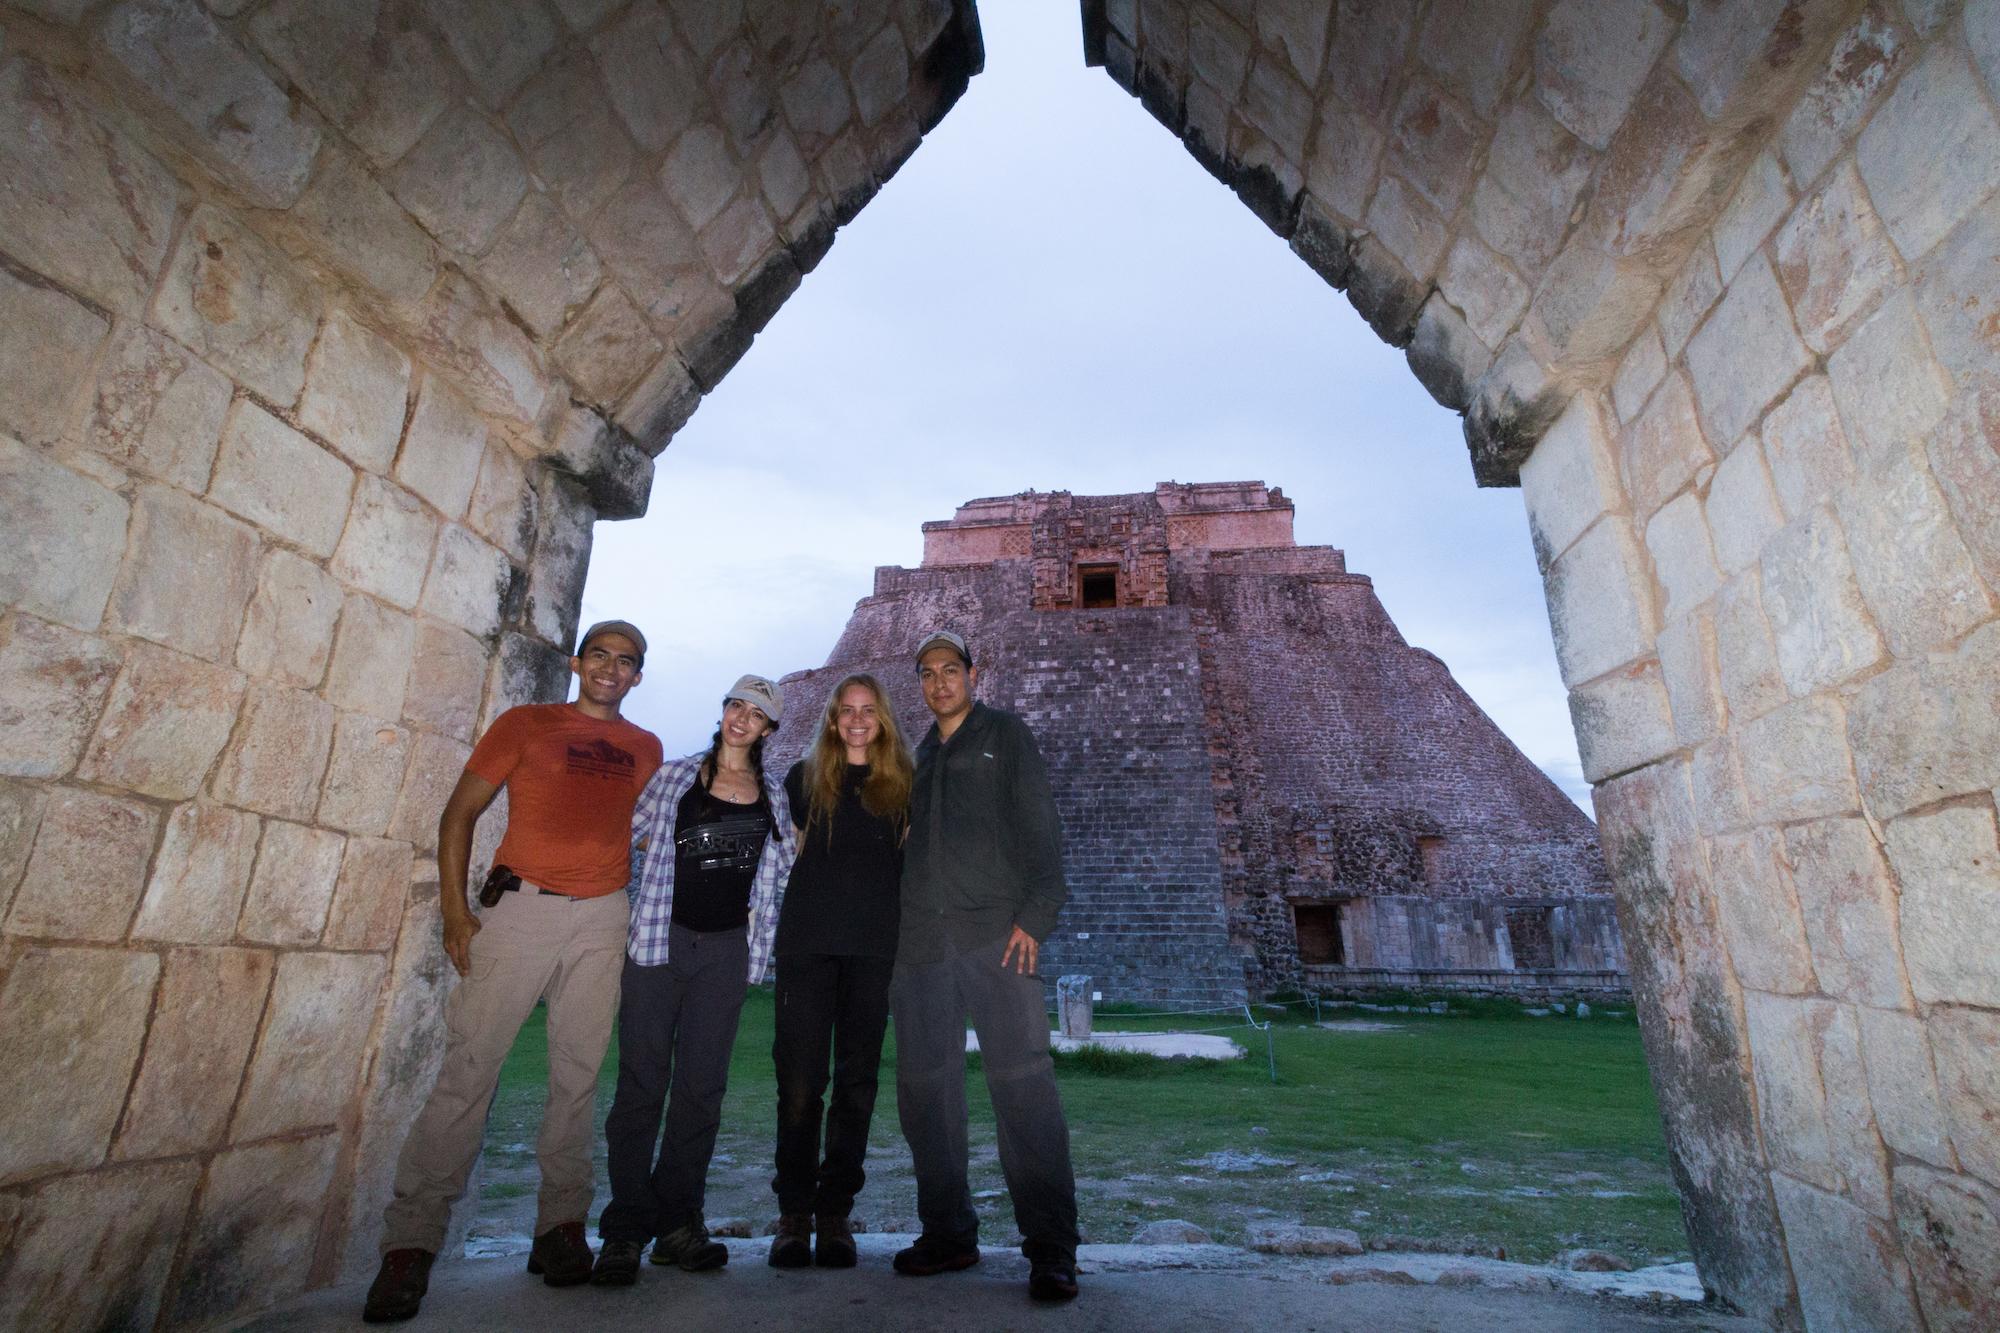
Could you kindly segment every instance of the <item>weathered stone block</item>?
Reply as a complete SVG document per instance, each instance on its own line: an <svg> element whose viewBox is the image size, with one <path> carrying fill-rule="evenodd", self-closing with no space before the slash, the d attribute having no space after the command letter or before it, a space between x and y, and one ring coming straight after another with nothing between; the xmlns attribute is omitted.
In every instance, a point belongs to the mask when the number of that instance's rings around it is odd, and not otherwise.
<svg viewBox="0 0 2000 1333"><path fill-rule="evenodd" d="M34 1074L0 1080L0 1119L11 1126L34 1125L37 1132L0 1135L0 1182L97 1165L103 1160L140 1052L160 961L154 954L116 950L30 948L18 957L0 990L0 1055L10 1069Z"/></svg>
<svg viewBox="0 0 2000 1333"><path fill-rule="evenodd" d="M479 709L487 663L487 652L480 642L456 630L426 622L420 624L404 707L405 720L461 740L471 741Z"/></svg>
<svg viewBox="0 0 2000 1333"><path fill-rule="evenodd" d="M1405 354L1413 374L1440 405L1461 412L1470 402L1471 388L1491 365L1491 354L1459 313L1439 294L1434 293L1419 313L1414 333Z"/></svg>
<svg viewBox="0 0 2000 1333"><path fill-rule="evenodd" d="M0 358L10 369L0 384L0 428L30 443L48 445L62 437L78 406L79 386L85 382L92 355L110 331L109 321L53 287L32 284L0 271Z"/></svg>
<svg viewBox="0 0 2000 1333"><path fill-rule="evenodd" d="M1755 577L1746 575L1729 582L1715 601L1714 616L1720 679L1731 713L1740 721L1762 714L1784 702L1787 697Z"/></svg>
<svg viewBox="0 0 2000 1333"><path fill-rule="evenodd" d="M1843 1181L1833 1162L1826 1112L1826 1099L1818 1057L1820 1030L1829 1020L1834 1006L1825 1001L1750 992L1744 1000L1759 1095L1759 1121L1773 1166L1827 1190L1840 1191Z"/></svg>
<svg viewBox="0 0 2000 1333"><path fill-rule="evenodd" d="M2000 1323L2000 1202L1966 1178L1904 1164L1895 1173L1896 1214L1903 1246L1914 1276L1917 1296L1928 1328L1943 1333L1976 1333Z"/></svg>
<svg viewBox="0 0 2000 1333"><path fill-rule="evenodd" d="M556 195L570 215L585 216L602 205L635 168L634 151L617 120L590 58L578 52L564 58L537 77L507 111L507 122L539 180Z"/></svg>
<svg viewBox="0 0 2000 1333"><path fill-rule="evenodd" d="M252 675L308 689L318 686L324 674L342 598L340 586L314 563L282 549L272 549L264 557L236 653L236 666ZM364 495L372 479L363 478Z"/></svg>
<svg viewBox="0 0 2000 1333"><path fill-rule="evenodd" d="M1743 834L1718 837L1711 844L1711 867L1719 920L1740 983L1756 990L1797 996L1814 990L1814 974L1798 898L1778 833L1760 827ZM1753 1044L1758 1041L1758 1015L1754 1007L1750 1015Z"/></svg>
<svg viewBox="0 0 2000 1333"><path fill-rule="evenodd" d="M322 297L281 252L212 205L199 206L184 227L155 307L155 319L164 330L229 375L273 403L286 407L296 400L304 381L305 361L319 321Z"/></svg>
<svg viewBox="0 0 2000 1333"><path fill-rule="evenodd" d="M612 102L633 138L648 152L661 152L691 122L701 98L701 83L694 63L674 37L671 23L653 0L643 0L591 42Z"/></svg>
<svg viewBox="0 0 2000 1333"><path fill-rule="evenodd" d="M200 1152L221 1143L258 1026L274 969L273 955L261 949L176 949L167 954L155 1016L113 1155L125 1160Z"/></svg>
<svg viewBox="0 0 2000 1333"><path fill-rule="evenodd" d="M104 125L75 95L67 81L31 59L15 59L0 67L0 118L15 128L0 145L0 178L26 185L0 194L0 230L14 259L67 285L122 315L139 315L162 263L171 235L179 188L170 172L128 138Z"/></svg>
<svg viewBox="0 0 2000 1333"><path fill-rule="evenodd" d="M2000 587L2000 446L2000 386L1961 396L1926 444L1926 455L1963 539L1988 587Z"/></svg>
<svg viewBox="0 0 2000 1333"><path fill-rule="evenodd" d="M1928 333L1930 349L1963 390L1991 392L1995 358L2000 356L2000 295L1989 277L2000 258L2000 210L1979 209L1927 256L1914 272L1923 329Z"/></svg>
<svg viewBox="0 0 2000 1333"><path fill-rule="evenodd" d="M1823 72L1808 87L1785 124L1781 139L1786 163L1795 181L1811 182L1851 144L1856 123L1874 106L1884 85L1907 64L1909 45L1892 15L1893 5L1871 2L1851 28L1839 38Z"/></svg>
<svg viewBox="0 0 2000 1333"><path fill-rule="evenodd" d="M779 247L776 230L759 199L746 192L735 199L697 236L702 252L718 280L725 285L734 287L752 274Z"/></svg>
<svg viewBox="0 0 2000 1333"><path fill-rule="evenodd" d="M437 822L471 752L470 745L445 737L419 731L413 738L409 765L388 836L414 845L421 854L435 849Z"/></svg>
<svg viewBox="0 0 2000 1333"><path fill-rule="evenodd" d="M45 803L46 787L39 783L0 781L0 921L11 905L12 897L25 868Z"/></svg>
<svg viewBox="0 0 2000 1333"><path fill-rule="evenodd" d="M438 260L431 240L355 155L331 148L324 154L316 176L287 219L286 244L297 254L331 261L334 268L359 280L394 308L413 308L438 277Z"/></svg>
<svg viewBox="0 0 2000 1333"><path fill-rule="evenodd" d="M351 1099L386 971L387 959L374 955L303 952L283 954L278 965L269 1012L232 1129L232 1140L238 1142L335 1123Z"/></svg>
<svg viewBox="0 0 2000 1333"><path fill-rule="evenodd" d="M385 472L394 458L402 432L411 367L406 355L342 313L329 318L314 352L299 413L300 425L319 434L355 464L374 472Z"/></svg>
<svg viewBox="0 0 2000 1333"><path fill-rule="evenodd" d="M226 741L243 697L244 677L234 670L145 644L133 644L78 775L85 779L146 795L181 800L196 794Z"/></svg>
<svg viewBox="0 0 2000 1333"><path fill-rule="evenodd" d="M1638 0L1593 3L1588 0L1559 0L1544 20L1537 37L1534 56L1535 94L1568 130L1600 150L1608 146L1658 56L1673 33L1673 22L1651 5Z"/></svg>
<svg viewBox="0 0 2000 1333"><path fill-rule="evenodd" d="M849 79L861 123L872 127L907 99L910 78L910 53L900 32L892 23L886 27L860 51L849 68Z"/></svg>
<svg viewBox="0 0 2000 1333"><path fill-rule="evenodd" d="M1754 438L1746 438L1718 465L1710 481L1704 508L1719 567L1726 576L1738 574L1755 562L1767 542L1784 524L1767 472L1760 443Z"/></svg>
<svg viewBox="0 0 2000 1333"><path fill-rule="evenodd" d="M1903 78L1857 140L1855 161L1893 241L1907 261L1923 255L2000 184L2000 126L1962 49L1940 42Z"/></svg>
<svg viewBox="0 0 2000 1333"><path fill-rule="evenodd" d="M499 107L521 86L559 39L559 33L540 5L524 9L498 7L475 0L426 0L427 9L488 106Z"/></svg>
<svg viewBox="0 0 2000 1333"><path fill-rule="evenodd" d="M810 173L789 133L780 127L772 131L756 165L757 178L774 217L783 220L792 219L811 192Z"/></svg>
<svg viewBox="0 0 2000 1333"><path fill-rule="evenodd" d="M1867 681L1853 698L1851 730L1856 766L1874 817L1882 820L1944 798L2000 786L2000 716L1988 705L2000 688L2000 632L1989 626L1970 635L1951 658L1895 668Z"/></svg>
<svg viewBox="0 0 2000 1333"><path fill-rule="evenodd" d="M208 1323L257 1303L283 1300L306 1286L310 1271L297 1258L311 1250L331 1186L341 1140L336 1133L241 1148L218 1155L210 1164L168 1317L172 1324ZM291 1089L267 1089L272 1098L283 1098Z"/></svg>
<svg viewBox="0 0 2000 1333"><path fill-rule="evenodd" d="M1832 494L1854 474L1849 445L1837 414L1829 380L1821 374L1804 379L1765 419L1762 436L1775 490L1787 518L1796 520L1812 512L1822 499Z"/></svg>
<svg viewBox="0 0 2000 1333"><path fill-rule="evenodd" d="M1327 102L1318 109L1321 120L1312 151L1305 165L1307 190L1331 213L1350 222L1357 221L1363 214L1372 191L1385 140L1381 131L1372 122L1334 102Z"/></svg>
<svg viewBox="0 0 2000 1333"><path fill-rule="evenodd" d="M1752 164L1741 185L1716 222L1712 234L1721 281L1730 282L1750 255L1760 248L1765 240L1790 209L1793 198L1775 154L1767 152Z"/></svg>
<svg viewBox="0 0 2000 1333"><path fill-rule="evenodd" d="M352 834L378 835L388 827L400 791L410 737L400 726L358 713L342 713L336 723L332 754L317 814L318 823Z"/></svg>
<svg viewBox="0 0 2000 1333"><path fill-rule="evenodd" d="M588 562L594 513L579 483L552 475L545 478L540 491L540 524L527 591L527 620L533 631L552 644L567 646L574 642L583 581Z"/></svg>
<svg viewBox="0 0 2000 1333"><path fill-rule="evenodd" d="M1488 347L1498 346L1518 321L1528 304L1529 291L1524 283L1512 273L1503 260L1474 237L1465 234L1452 246L1439 281L1440 290L1463 312L1470 327Z"/></svg>
<svg viewBox="0 0 2000 1333"><path fill-rule="evenodd" d="M535 422L552 389L535 344L487 295L455 270L448 268L420 308L416 351L449 374L479 410L526 425Z"/></svg>
<svg viewBox="0 0 2000 1333"><path fill-rule="evenodd" d="M122 325L106 352L83 433L84 443L114 460L196 494L205 491L233 389L226 379L175 342L141 325Z"/></svg>
<svg viewBox="0 0 2000 1333"><path fill-rule="evenodd" d="M1748 829L1753 823L1734 742L1724 733L1695 748L1689 760L1688 772L1695 803L1697 827L1703 834L1711 835Z"/></svg>
<svg viewBox="0 0 2000 1333"><path fill-rule="evenodd" d="M0 632L0 772L30 778L59 778L74 768L110 692L121 661L115 651L102 640L22 615L13 617Z"/></svg>
<svg viewBox="0 0 2000 1333"><path fill-rule="evenodd" d="M1623 496L1601 407L1594 395L1578 394L1544 435L1521 467L1520 476L1537 563L1546 570L1598 517L1621 506Z"/></svg>
<svg viewBox="0 0 2000 1333"><path fill-rule="evenodd" d="M1441 262L1450 236L1444 222L1408 183L1393 175L1385 175L1376 189L1364 219L1370 233L1396 261L1420 283L1428 280Z"/></svg>
<svg viewBox="0 0 2000 1333"><path fill-rule="evenodd" d="M129 504L117 493L49 460L43 453L0 434L0 528L9 538L0 554L0 603L86 631L99 627L125 547Z"/></svg>
<svg viewBox="0 0 2000 1333"><path fill-rule="evenodd" d="M1909 997L1896 918L1897 896L1881 851L1864 820L1843 817L1798 825L1786 829L1784 840L1821 990L1831 996L1884 1009L1907 1009Z"/></svg>
<svg viewBox="0 0 2000 1333"><path fill-rule="evenodd" d="M1886 848L1901 887L1901 923L1904 953L1914 994L1922 1001L2000 1006L2000 969L1990 945L2000 927L2000 846L1996 845L1995 818L1991 808L1952 807L1929 814L1906 816L1887 825Z"/></svg>
<svg viewBox="0 0 2000 1333"><path fill-rule="evenodd" d="M548 336L559 330L572 310L584 303L601 280L603 269L595 253L547 194L533 189L476 266L479 275L537 335Z"/></svg>
<svg viewBox="0 0 2000 1333"><path fill-rule="evenodd" d="M1715 662L1714 630L1711 615L1705 610L1669 621L1661 630L1656 646L1673 719L1675 736L1683 745L1696 745L1717 733L1723 725L1723 704Z"/></svg>
<svg viewBox="0 0 2000 1333"><path fill-rule="evenodd" d="M1643 661L1613 671L1569 692L1570 713L1576 731L1584 776L1593 783L1647 763L1675 748L1674 724L1668 697L1657 662Z"/></svg>
<svg viewBox="0 0 2000 1333"><path fill-rule="evenodd" d="M158 811L143 803L71 788L57 788L48 797L31 856L7 918L6 930L10 935L113 941L123 938L140 896L159 823Z"/></svg>
<svg viewBox="0 0 2000 1333"><path fill-rule="evenodd" d="M682 134L667 156L659 172L659 181L691 227L700 230L718 215L735 192L744 173L730 152L720 126L699 123Z"/></svg>
<svg viewBox="0 0 2000 1333"><path fill-rule="evenodd" d="M401 607L412 608L417 604L439 526L438 520L407 492L374 475L362 475L348 522L330 566L333 574L348 583Z"/></svg>
<svg viewBox="0 0 2000 1333"><path fill-rule="evenodd" d="M1938 488L1921 463L1911 456L1905 464L1865 468L1863 477L1836 496L1836 504L1853 553L1856 579L1891 651L1901 658L1943 645L1993 616L1994 607Z"/></svg>
<svg viewBox="0 0 2000 1333"><path fill-rule="evenodd" d="M620 284L654 319L669 325L718 306L721 295L703 260L695 236L680 219L664 191L653 181L641 180L629 185L586 226L594 247Z"/></svg>
<svg viewBox="0 0 2000 1333"><path fill-rule="evenodd" d="M1863 471L1874 465L1897 469L1906 465L1912 442L1922 439L1942 418L1950 402L1951 382L1931 354L1911 295L1905 290L1892 295L1828 360L1829 375L1840 415Z"/></svg>
<svg viewBox="0 0 2000 1333"><path fill-rule="evenodd" d="M327 702L304 692L269 685L252 688L233 742L226 751L213 783L213 794L222 801L285 819L310 818L331 743L334 710Z"/></svg>
<svg viewBox="0 0 2000 1333"><path fill-rule="evenodd" d="M1646 524L1646 542L1656 573L1666 594L1665 616L1675 616L1708 600L1721 582L1700 496L1688 491L1665 503Z"/></svg>
<svg viewBox="0 0 2000 1333"><path fill-rule="evenodd" d="M663 451L674 435L691 418L705 392L688 370L680 355L676 353L660 360L640 383L627 396L614 417L615 423L632 438L643 452L655 457Z"/></svg>
<svg viewBox="0 0 2000 1333"><path fill-rule="evenodd" d="M525 562L531 549L535 526L535 493L528 465L500 440L492 440L487 447L466 515L467 525L518 562Z"/></svg>
<svg viewBox="0 0 2000 1333"><path fill-rule="evenodd" d="M303 190L321 141L319 132L295 113L285 93L204 9L165 0L129 0L109 16L97 38L122 68L168 107L183 124L177 137L262 207L283 209L291 205Z"/></svg>
<svg viewBox="0 0 2000 1333"><path fill-rule="evenodd" d="M1880 661L1884 646L1862 603L1845 541L1829 509L1824 505L1771 540L1762 560L1763 604L1772 633L1779 667L1789 691L1797 697L1850 678ZM1740 451L1754 459L1755 450Z"/></svg>
<svg viewBox="0 0 2000 1333"><path fill-rule="evenodd" d="M324 693L328 701L341 708L363 712L373 716L393 718L401 716L406 681L415 642L415 621L409 616L384 606L361 594L350 594L345 603Z"/></svg>
<svg viewBox="0 0 2000 1333"><path fill-rule="evenodd" d="M1630 422L1638 416L1653 391L1665 377L1667 366L1664 349L1655 325L1649 324L1642 329L1621 361L1613 381L1611 396L1619 423Z"/></svg>
<svg viewBox="0 0 2000 1333"><path fill-rule="evenodd" d="M1848 1198L1875 1217L1887 1221L1892 1215L1889 1162L1868 1090L1856 1009L1847 1005L1829 1005L1827 1020L1818 1027L1818 1057L1825 1093L1827 1125L1833 1164L1844 1180Z"/></svg>
<svg viewBox="0 0 2000 1333"><path fill-rule="evenodd" d="M462 516L474 485L480 460L488 438L487 428L468 403L437 376L426 378L395 471L395 478L437 507L448 519Z"/></svg>
<svg viewBox="0 0 2000 1333"><path fill-rule="evenodd" d="M266 821L255 868L236 933L242 938L268 944L300 945L316 943L325 924L343 856L345 839L337 833L276 820ZM256 1114L246 1106L245 1114Z"/></svg>
<svg viewBox="0 0 2000 1333"><path fill-rule="evenodd" d="M1516 101L1504 115L1488 152L1488 167L1474 191L1470 216L1482 239L1516 263L1529 278L1537 277L1562 247L1577 202L1589 178L1595 154L1531 101Z"/></svg>
<svg viewBox="0 0 2000 1333"><path fill-rule="evenodd" d="M1687 359L1702 420L1709 437L1727 447L1755 422L1809 364L1812 356L1795 333L1782 293L1768 263L1760 255L1749 260L1729 286L1713 316L1688 340Z"/></svg>
<svg viewBox="0 0 2000 1333"><path fill-rule="evenodd" d="M56 1310L80 1327L149 1327L158 1318L191 1194L200 1180L200 1163L187 1161L127 1170L98 1172L56 1179L23 1197L10 1219L11 1259L8 1282L0 1294L0 1319L9 1327L30 1328ZM117 1263L79 1263L80 1256L117 1256Z"/></svg>
<svg viewBox="0 0 2000 1333"><path fill-rule="evenodd" d="M666 352L635 305L616 286L606 284L576 318L554 348L554 359L588 400L608 407L616 404L625 392Z"/></svg>
<svg viewBox="0 0 2000 1333"><path fill-rule="evenodd" d="M465 254L479 254L518 205L529 186L525 167L505 136L474 107L462 103L447 108L386 179L391 193L443 245ZM494 10L496 16L514 11Z"/></svg>
<svg viewBox="0 0 2000 1333"><path fill-rule="evenodd" d="M1992 1112L2000 1102L2000 1013L1943 1005L1932 1012L1929 1030L1943 1099L1960 1165L1990 1186L2000 1180L2000 1121Z"/></svg>
<svg viewBox="0 0 2000 1333"><path fill-rule="evenodd" d="M1915 1328L1919 1324L1911 1282L1894 1229L1838 1197L1774 1174L1772 1186L1784 1224L1801 1306L1809 1328L1852 1329Z"/></svg>
<svg viewBox="0 0 2000 1333"><path fill-rule="evenodd" d="M247 401L236 404L224 435L211 496L220 505L321 557L332 555L345 521L354 484L354 471L338 458L263 409Z"/></svg>
<svg viewBox="0 0 2000 1333"><path fill-rule="evenodd" d="M1366 0L1339 0L1334 21L1339 58L1329 62L1325 71L1326 81L1338 96L1371 116L1382 117L1388 112L1396 76L1414 35L1414 13L1400 6L1381 7ZM1196 42L1192 24L1190 31L1191 55Z"/></svg>
<svg viewBox="0 0 2000 1333"><path fill-rule="evenodd" d="M1545 580L1557 653L1565 683L1574 686L1648 653L1657 625L1649 577L1628 522L1609 515L1591 527L1550 568Z"/></svg>
<svg viewBox="0 0 2000 1333"><path fill-rule="evenodd" d="M1857 809L1859 801L1844 736L1844 716L1839 702L1821 695L1793 702L1742 725L1739 736L1739 756L1752 811L1762 821L1805 819Z"/></svg>
<svg viewBox="0 0 2000 1333"><path fill-rule="evenodd" d="M1699 470L1714 457L1696 417L1693 398L1684 375L1671 372L1638 418L1622 433L1619 450L1626 491L1631 496L1634 513L1642 519L1650 517L1665 501L1688 484Z"/></svg>
<svg viewBox="0 0 2000 1333"><path fill-rule="evenodd" d="M1661 280L1649 264L1608 250L1591 237L1579 235L1563 248L1542 277L1526 327L1530 336L1539 339L1557 359L1574 364L1609 361L1626 347L1660 303Z"/></svg>
<svg viewBox="0 0 2000 1333"><path fill-rule="evenodd" d="M1778 236L1776 247L1777 274L1807 345L1824 355L1840 342L1854 320L1896 276L1895 254L1851 164L1836 170L1822 189L1801 203Z"/></svg>
<svg viewBox="0 0 2000 1333"><path fill-rule="evenodd" d="M406 842L357 837L349 839L323 940L329 948L380 951L393 949L408 897L412 868L412 850Z"/></svg>
<svg viewBox="0 0 2000 1333"><path fill-rule="evenodd" d="M168 485L146 484L138 488L128 552L110 608L110 627L157 641L214 662L227 662L234 651L254 586L260 542L254 529Z"/></svg>
<svg viewBox="0 0 2000 1333"><path fill-rule="evenodd" d="M188 944L223 943L233 938L255 859L262 822L255 816L229 807L203 803L187 803L176 808L171 815L131 934L134 939Z"/></svg>
<svg viewBox="0 0 2000 1333"><path fill-rule="evenodd" d="M393 8L372 0L329 5L313 0L277 0L254 14L249 25L260 48L312 102L381 168L400 158L439 114L452 94L452 84L431 36Z"/></svg>
<svg viewBox="0 0 2000 1333"><path fill-rule="evenodd" d="M442 531L420 603L423 610L482 637L497 631L513 572L504 554L456 524L447 524ZM388 715L400 715L400 705Z"/></svg>
<svg viewBox="0 0 2000 1333"><path fill-rule="evenodd" d="M1953 1158L1924 1021L1907 1012L1862 1008L1858 1012L1869 1092L1885 1142L1899 1152L1948 1168Z"/></svg>

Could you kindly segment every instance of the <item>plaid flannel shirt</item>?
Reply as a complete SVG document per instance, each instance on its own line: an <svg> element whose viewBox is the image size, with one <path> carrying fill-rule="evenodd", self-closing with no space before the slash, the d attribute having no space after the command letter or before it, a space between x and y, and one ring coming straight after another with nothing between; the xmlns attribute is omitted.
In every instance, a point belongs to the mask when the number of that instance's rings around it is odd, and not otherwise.
<svg viewBox="0 0 2000 1333"><path fill-rule="evenodd" d="M664 964L668 959L675 867L675 825L681 800L696 781L705 751L663 763L648 783L635 805L632 836L635 858L642 858L633 876L634 889L627 953L633 962L644 967ZM750 898L748 983L755 985L763 979L771 957L782 892L798 850L784 785L766 775L762 784L774 826L767 837L754 876ZM643 852L637 848L642 839L649 845Z"/></svg>

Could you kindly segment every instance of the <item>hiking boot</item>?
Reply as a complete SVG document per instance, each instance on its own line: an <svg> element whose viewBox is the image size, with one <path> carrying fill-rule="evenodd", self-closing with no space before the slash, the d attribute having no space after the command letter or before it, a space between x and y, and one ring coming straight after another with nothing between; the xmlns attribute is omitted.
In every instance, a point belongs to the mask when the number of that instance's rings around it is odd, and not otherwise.
<svg viewBox="0 0 2000 1333"><path fill-rule="evenodd" d="M571 1221L559 1225L535 1238L527 1262L527 1273L542 1276L546 1285L553 1287L575 1286L589 1281L593 1267L593 1256L581 1221Z"/></svg>
<svg viewBox="0 0 2000 1333"><path fill-rule="evenodd" d="M428 1277L435 1257L433 1253L414 1248L398 1248L384 1254L377 1274L367 1294L363 1315L364 1322L382 1323L406 1320L417 1314L428 1286Z"/></svg>
<svg viewBox="0 0 2000 1333"><path fill-rule="evenodd" d="M1028 1285L1031 1298L1038 1301L1064 1301L1073 1299L1079 1294L1074 1259L1066 1255L1053 1252L1043 1252L1032 1257Z"/></svg>
<svg viewBox="0 0 2000 1333"><path fill-rule="evenodd" d="M920 1235L914 1244L900 1251L894 1257L893 1266L897 1273L912 1276L927 1276L962 1270L979 1262L980 1254L976 1242L958 1242L945 1239L927 1232Z"/></svg>
<svg viewBox="0 0 2000 1333"><path fill-rule="evenodd" d="M601 1286L630 1286L636 1283L643 1243L631 1240L605 1240L590 1275L591 1284Z"/></svg>
<svg viewBox="0 0 2000 1333"><path fill-rule="evenodd" d="M857 1264L857 1249L847 1217L820 1216L815 1219L816 1236L814 1261L817 1266L827 1268L851 1268Z"/></svg>
<svg viewBox="0 0 2000 1333"><path fill-rule="evenodd" d="M799 1268L807 1266L812 1262L812 1219L804 1213L787 1213L780 1216L773 1238L768 1258L769 1265L778 1268Z"/></svg>
<svg viewBox="0 0 2000 1333"><path fill-rule="evenodd" d="M728 1262L728 1250L723 1244L712 1239L703 1222L692 1222L661 1236L654 1243L649 1258L651 1263L662 1266L675 1265L688 1272L708 1271L721 1268Z"/></svg>

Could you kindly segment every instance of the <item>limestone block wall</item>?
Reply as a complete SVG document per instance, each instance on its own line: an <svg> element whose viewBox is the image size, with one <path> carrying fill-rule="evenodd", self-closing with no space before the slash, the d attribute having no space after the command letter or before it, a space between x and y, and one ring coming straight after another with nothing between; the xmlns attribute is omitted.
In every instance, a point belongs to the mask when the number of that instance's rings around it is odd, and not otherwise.
<svg viewBox="0 0 2000 1333"><path fill-rule="evenodd" d="M0 1326L141 1327L206 1322L369 1267L395 1149L434 1072L448 971L436 944L435 822L475 735L504 706L562 695L593 521L643 512L656 454L851 217L954 100L981 59L971 8L939 0L872 0L835 6L620 0L20 0L0 6L0 673L0 1303Z"/></svg>
<svg viewBox="0 0 2000 1333"><path fill-rule="evenodd" d="M2000 781L2000 457L2000 5L1990 0L1688 0L1438 0L1400 5L1269 0L1084 0L1086 49L1370 321L1442 403L1462 412L1477 478L1521 486L1621 911L1642 1023L1693 1245L1707 1285L1777 1326L1968 1329L2000 1320L2000 868L1994 793Z"/></svg>

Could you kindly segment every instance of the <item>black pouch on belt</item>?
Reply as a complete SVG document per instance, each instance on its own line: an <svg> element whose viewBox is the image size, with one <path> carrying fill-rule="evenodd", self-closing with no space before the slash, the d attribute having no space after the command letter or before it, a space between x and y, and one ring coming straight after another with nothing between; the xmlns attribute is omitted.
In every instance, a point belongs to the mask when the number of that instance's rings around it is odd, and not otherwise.
<svg viewBox="0 0 2000 1333"><path fill-rule="evenodd" d="M504 892L518 890L521 882L519 875L504 865L495 864L490 870L479 892L478 901L482 907L491 907L497 904Z"/></svg>

